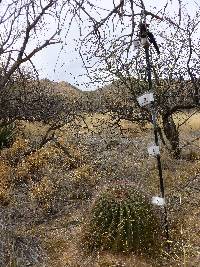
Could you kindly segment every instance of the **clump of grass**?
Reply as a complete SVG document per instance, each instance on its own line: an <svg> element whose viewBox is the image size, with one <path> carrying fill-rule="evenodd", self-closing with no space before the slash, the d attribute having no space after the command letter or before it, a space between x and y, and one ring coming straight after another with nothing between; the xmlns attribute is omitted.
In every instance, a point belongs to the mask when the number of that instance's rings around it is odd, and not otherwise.
<svg viewBox="0 0 200 267"><path fill-rule="evenodd" d="M52 181L53 180L46 176L44 176L39 182L35 183L34 182L31 188L30 186L30 191L29 189L31 199L35 205L36 208L42 210L43 214L52 214L57 211L56 208L56 199L58 202L58 195L62 192L58 191L62 189L60 189L58 184Z"/></svg>
<svg viewBox="0 0 200 267"><path fill-rule="evenodd" d="M156 265L152 265L150 259L149 261L142 259L142 257L137 256L132 253L129 255L116 254L112 254L108 252L105 252L98 254L98 259L97 259L95 267L97 266L98 267L132 267L132 266L137 267L151 267Z"/></svg>
<svg viewBox="0 0 200 267"><path fill-rule="evenodd" d="M10 192L11 182L12 170L8 163L9 162L3 161L1 158L0 165L0 207L1 205L5 206L9 204L10 200Z"/></svg>
<svg viewBox="0 0 200 267"><path fill-rule="evenodd" d="M128 188L121 185L118 185L112 188L110 187L97 198L90 212L90 214L83 237L83 243L88 251L95 251L108 250L114 252L124 252L126 253L132 251L134 252L151 256L155 256L159 254L161 250L161 231L159 219L158 219L152 206L144 195L133 188L129 187Z"/></svg>
<svg viewBox="0 0 200 267"><path fill-rule="evenodd" d="M174 117L176 123L180 125L181 129L185 132L187 132L196 131L200 129L199 121L200 117L200 113L199 112L191 116L191 115L187 113L177 113Z"/></svg>
<svg viewBox="0 0 200 267"><path fill-rule="evenodd" d="M199 152L194 150L190 150L189 153L184 157L187 159L192 161L199 160L200 158L200 153Z"/></svg>
<svg viewBox="0 0 200 267"><path fill-rule="evenodd" d="M6 188L0 188L0 206L6 206L8 205L10 201L10 197L9 190Z"/></svg>

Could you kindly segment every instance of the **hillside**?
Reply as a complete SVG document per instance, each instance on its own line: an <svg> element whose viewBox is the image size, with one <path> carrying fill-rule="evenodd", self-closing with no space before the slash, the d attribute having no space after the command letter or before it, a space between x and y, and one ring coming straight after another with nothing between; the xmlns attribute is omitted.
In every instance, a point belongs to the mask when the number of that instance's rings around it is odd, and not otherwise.
<svg viewBox="0 0 200 267"><path fill-rule="evenodd" d="M198 139L190 144L188 142L197 137L200 129L199 120L199 113L189 119L186 124L181 126L181 145L184 146L181 159L174 159L167 148L162 145L161 150L161 156L166 189L166 195L169 218L171 252L168 256L163 250L159 258L153 259L137 253L113 253L108 250L86 253L82 237L89 219L91 209L101 193L116 187L130 187L144 193L148 199L159 194L159 181L155 159L148 156L147 149L148 144L153 142L153 131L150 124L141 125L123 120L117 124L111 113L102 114L98 108L100 96L105 95L107 102L112 93L118 100L122 96L117 90L113 92L110 87L92 92L83 92L65 83L50 83L58 94L66 95L74 100L81 98L85 106L93 105L93 113L89 107L89 113L85 112L63 124L59 125L57 120L55 125L37 121L31 122L20 120L16 121L16 128L15 137L8 146L1 149L0 178L0 211L1 229L0 252L0 266L6 266L9 258L9 266L23 267L27 266L70 267L115 267L124 266L128 267L139 266L149 267L164 266L179 266L198 267L200 262L199 215L200 195L199 191L200 179L200 148ZM180 124L186 118L182 115L175 122ZM124 99L130 97L123 92ZM123 201L123 196L118 195L119 199ZM160 221L160 212L157 213Z"/></svg>
<svg viewBox="0 0 200 267"><path fill-rule="evenodd" d="M0 1L1 12L0 17L0 219L0 267L200 267L200 38L200 1L176 0L112 0L108 1L92 0L40 0Z"/></svg>
<svg viewBox="0 0 200 267"><path fill-rule="evenodd" d="M24 267L28 266L69 267L145 266L150 267L179 266L198 267L200 259L199 218L200 153L199 136L200 129L199 118L199 113L176 113L173 118L180 131L181 158L174 159L167 141L165 146L161 142L161 159L165 183L170 235L171 254L167 255L163 246L159 258L152 258L140 253L130 252L113 253L108 250L86 253L83 240L83 236L94 204L103 193L112 188L118 192L118 188L130 188L142 193L150 201L152 197L160 195L158 171L155 159L148 156L147 148L153 141L153 129L150 123L139 123L126 120L127 116L137 115L137 110L134 105L132 97L127 88L117 86L113 84L90 92L84 92L65 82L56 83L44 79L40 84L41 88L45 88L44 95L39 91L40 102L30 102L25 114L32 114L27 120L19 119L15 120L14 127L1 132L0 137L2 146L0 153L0 213L1 217L0 266L10 266ZM115 193L117 202L121 203L127 193ZM162 218L160 210L156 210L159 222Z"/></svg>
<svg viewBox="0 0 200 267"><path fill-rule="evenodd" d="M84 94L83 91L82 91L73 85L72 85L69 83L64 81L58 82L54 82L47 79L42 79L44 80L40 80L40 83L43 88L43 86L49 88L53 93L57 94L61 94L68 97L72 98L76 98L82 96Z"/></svg>

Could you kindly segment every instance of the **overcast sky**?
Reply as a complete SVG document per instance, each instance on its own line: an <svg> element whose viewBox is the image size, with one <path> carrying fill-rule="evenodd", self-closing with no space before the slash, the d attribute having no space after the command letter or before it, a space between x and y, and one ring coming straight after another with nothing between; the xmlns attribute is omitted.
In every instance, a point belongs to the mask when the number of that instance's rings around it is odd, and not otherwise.
<svg viewBox="0 0 200 267"><path fill-rule="evenodd" d="M79 84L79 88L86 90L86 88L81 84L88 80L86 77L79 77L86 72L85 71L82 65L82 62L78 53L75 49L77 46L75 41L79 36L78 28L74 24L67 38L67 44L60 54L60 46L55 46L49 47L41 51L34 59L34 63L39 70L41 78L47 78L53 81L66 81L70 83L75 85ZM162 7L161 4L165 0L144 0L146 7L152 12ZM182 0L182 2L187 8L191 15L197 10L197 6L193 0ZM113 0L93 0L93 2L97 3L102 6L106 9L113 9ZM174 10L177 10L178 6L178 0L173 0L173 5L168 7L172 10L168 10L173 14ZM116 5L120 0L115 0ZM90 89L96 89L94 88L87 88ZM171 0L168 1L171 2Z"/></svg>

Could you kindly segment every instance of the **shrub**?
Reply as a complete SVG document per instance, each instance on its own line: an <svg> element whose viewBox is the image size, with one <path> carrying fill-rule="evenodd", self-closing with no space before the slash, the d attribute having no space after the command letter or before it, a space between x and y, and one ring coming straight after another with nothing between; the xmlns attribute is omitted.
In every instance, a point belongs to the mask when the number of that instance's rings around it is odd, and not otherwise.
<svg viewBox="0 0 200 267"><path fill-rule="evenodd" d="M45 176L39 182L35 183L33 183L33 185L30 189L30 193L31 199L35 202L37 210L38 208L42 208L43 212L46 213L53 213L54 211L54 201L56 197L57 194L59 194L58 190L57 185L53 183L53 181L49 178Z"/></svg>
<svg viewBox="0 0 200 267"><path fill-rule="evenodd" d="M88 222L86 224L86 228L83 235L83 243L88 251L105 250L110 250L116 252L128 252L132 251L134 252L143 253L154 256L160 253L161 247L161 233L160 222L147 198L136 190L130 187L126 187L119 185L112 188L110 187L97 198L91 210Z"/></svg>
<svg viewBox="0 0 200 267"><path fill-rule="evenodd" d="M198 151L190 150L187 156L188 160L195 161L195 160L199 160L200 158L200 153Z"/></svg>
<svg viewBox="0 0 200 267"><path fill-rule="evenodd" d="M2 126L0 129L0 149L4 148L5 147L9 147L12 142L14 138L15 128L15 124L11 123L13 124L5 125L7 126Z"/></svg>
<svg viewBox="0 0 200 267"><path fill-rule="evenodd" d="M5 206L9 204L10 198L10 193L11 181L12 171L8 163L9 162L3 161L1 158L0 165L0 207L1 205Z"/></svg>
<svg viewBox="0 0 200 267"><path fill-rule="evenodd" d="M6 206L8 205L10 201L10 197L9 190L10 189L1 187L1 184L0 187L0 206Z"/></svg>
<svg viewBox="0 0 200 267"><path fill-rule="evenodd" d="M63 151L58 148L51 146L46 146L32 153L24 158L24 160L20 162L19 163L16 168L16 183L19 182L19 183L23 182L27 183L31 181L37 182L41 180L43 176L45 171L43 170L50 168L58 169L62 167L62 169L70 169L71 161L69 157L65 155Z"/></svg>
<svg viewBox="0 0 200 267"><path fill-rule="evenodd" d="M98 177L97 173L93 167L91 165L87 164L84 164L74 170L73 173L73 174L70 180L72 188L68 195L70 199L87 199L91 198L94 188L98 181Z"/></svg>

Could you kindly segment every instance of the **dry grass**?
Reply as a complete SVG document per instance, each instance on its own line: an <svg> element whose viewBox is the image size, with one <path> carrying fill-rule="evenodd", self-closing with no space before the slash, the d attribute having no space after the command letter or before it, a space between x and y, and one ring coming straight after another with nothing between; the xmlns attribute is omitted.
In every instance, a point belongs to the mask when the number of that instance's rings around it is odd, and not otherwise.
<svg viewBox="0 0 200 267"><path fill-rule="evenodd" d="M47 211L55 194L61 194L57 191L57 186L54 176L47 176L42 171L46 169L54 167L63 171L61 181L70 181L76 187L84 189L86 187L90 188L94 196L100 188L99 181L103 177L109 178L116 170L122 175L130 169L133 174L137 170L141 175L140 184L151 194L159 194L159 181L156 166L156 161L147 157L146 146L152 134L149 126L140 130L137 124L130 123L123 121L121 125L125 132L125 136L138 143L139 149L136 149L133 144L128 146L118 153L118 149L122 149L120 144L116 143L115 147L109 150L105 147L99 152L101 157L106 152L107 161L111 160L116 163L115 153L117 154L121 153L121 167L116 164L112 168L100 165L101 161L96 162L92 157L88 157L91 161L87 162L87 157L82 155L83 150L81 145L73 144L68 142L68 127L63 127L62 131L58 134L58 140L62 145L68 147L74 158L79 158L82 164L72 171L68 170L69 159L59 149L48 146L41 150L25 158L21 165L17 167L17 172L19 176L15 175L15 179L22 177L26 177L29 181L34 174L40 174L40 180L29 183L28 194L33 202L40 202ZM79 205L75 200L70 211L58 213L58 219L50 219L41 225L34 227L31 231L32 234L40 237L48 254L49 260L47 267L117 267L156 267L156 262L152 263L142 258L131 255L127 256L119 254L116 255L105 252L100 253L96 255L84 255L81 246L79 237L81 233L81 225L87 215L88 204L92 202L80 194ZM165 258L160 266L169 266L176 267L180 266L189 267L196 267L200 266L199 231L200 227L198 202L196 202L199 198L199 193L182 189L189 179L200 173L200 161L197 154L199 148L195 145L191 153L193 156L177 161L171 158L167 151L162 150L163 175L165 180L167 197L182 202L175 211L170 211L172 218L178 217L180 221L173 221L176 226L174 232L182 235L173 252L171 256L170 265L165 264ZM1 174L0 189L0 201L5 203L12 197L8 182L12 177L12 160L22 155L29 145L27 141L19 137L10 149L2 151L2 161L0 165ZM86 121L89 126L86 130L83 122L80 127L84 136L87 131L95 131L104 127L108 127L110 121L110 117L97 114L93 117L86 118ZM200 115L196 114L184 125L180 128L189 141L192 134L196 131L200 130ZM46 128L41 125L27 123L24 128L25 134L30 140L36 140L45 132ZM187 116L182 114L182 117L176 118L177 122L184 121ZM189 198L193 198L195 201L191 202ZM73 224L75 221L77 225Z"/></svg>
<svg viewBox="0 0 200 267"><path fill-rule="evenodd" d="M195 113L195 114L191 116L191 114L183 113L179 113L175 115L175 120L177 125L181 125L181 130L183 130L185 132L190 132L200 130L200 113ZM180 124L185 123L182 125Z"/></svg>

